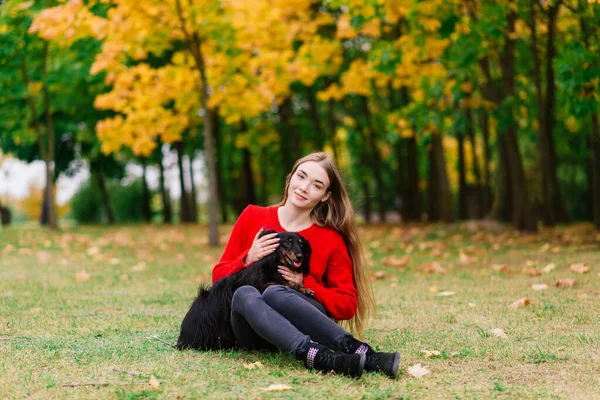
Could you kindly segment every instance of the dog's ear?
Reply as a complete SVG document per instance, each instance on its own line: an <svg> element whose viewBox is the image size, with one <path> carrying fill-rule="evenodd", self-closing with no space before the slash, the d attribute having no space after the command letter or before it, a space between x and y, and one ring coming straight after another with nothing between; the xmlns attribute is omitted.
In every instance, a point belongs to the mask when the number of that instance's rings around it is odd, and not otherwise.
<svg viewBox="0 0 600 400"><path fill-rule="evenodd" d="M263 229L260 234L259 237L260 237L264 236L268 234L277 233L275 230L270 229L262 228Z"/></svg>
<svg viewBox="0 0 600 400"><path fill-rule="evenodd" d="M304 275L308 275L310 270L309 263L311 255L312 250L310 244L306 239L302 238L302 248L303 258L302 267L302 271Z"/></svg>

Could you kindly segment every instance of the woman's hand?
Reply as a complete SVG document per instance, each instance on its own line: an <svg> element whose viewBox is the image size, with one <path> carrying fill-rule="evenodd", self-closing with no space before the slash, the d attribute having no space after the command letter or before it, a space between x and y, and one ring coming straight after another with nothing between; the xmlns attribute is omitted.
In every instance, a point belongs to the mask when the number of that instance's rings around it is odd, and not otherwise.
<svg viewBox="0 0 600 400"><path fill-rule="evenodd" d="M297 290L303 287L303 279L304 277L302 272L295 272L285 266L279 266L278 271L287 281L291 287Z"/></svg>
<svg viewBox="0 0 600 400"><path fill-rule="evenodd" d="M277 233L273 233L269 234L259 237L263 231L262 227L256 235L252 245L249 251L244 260L244 264L250 264L258 261L264 257L274 252L279 245L280 239L276 237Z"/></svg>

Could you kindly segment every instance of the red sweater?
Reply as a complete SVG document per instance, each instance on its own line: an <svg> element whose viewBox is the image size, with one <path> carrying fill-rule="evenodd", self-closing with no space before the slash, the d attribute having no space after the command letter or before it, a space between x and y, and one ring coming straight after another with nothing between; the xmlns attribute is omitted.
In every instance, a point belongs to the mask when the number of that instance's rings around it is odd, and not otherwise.
<svg viewBox="0 0 600 400"><path fill-rule="evenodd" d="M352 319L356 311L358 300L353 278L353 266L345 243L341 234L332 229L313 225L308 228L299 232L311 245L310 271L309 275L304 277L304 287L314 290L316 300L322 304L333 318L340 320ZM244 268L243 260L248 253L256 234L262 227L280 232L285 230L280 224L277 211L279 207L262 207L250 205L242 212L234 226L224 252L219 262L214 268L212 274L213 283L218 280Z"/></svg>

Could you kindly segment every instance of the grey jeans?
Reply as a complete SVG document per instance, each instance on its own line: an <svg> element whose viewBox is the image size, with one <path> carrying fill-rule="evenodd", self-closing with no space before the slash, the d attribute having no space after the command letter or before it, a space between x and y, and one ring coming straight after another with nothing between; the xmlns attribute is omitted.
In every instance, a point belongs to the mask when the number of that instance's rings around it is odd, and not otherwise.
<svg viewBox="0 0 600 400"><path fill-rule="evenodd" d="M274 285L267 288L262 294L255 288L251 286L245 286L238 288L235 292L232 300L231 319L233 331L239 347L246 350L273 350L277 348L290 353L300 359L309 345L311 340L327 346L338 351L343 337L348 333L328 317L326 310L320 303L288 287L279 285Z"/></svg>

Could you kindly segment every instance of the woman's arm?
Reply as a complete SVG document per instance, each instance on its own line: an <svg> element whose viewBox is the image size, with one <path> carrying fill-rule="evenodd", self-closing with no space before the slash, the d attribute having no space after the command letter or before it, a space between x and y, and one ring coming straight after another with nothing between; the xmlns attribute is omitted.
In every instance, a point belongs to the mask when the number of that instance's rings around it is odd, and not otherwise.
<svg viewBox="0 0 600 400"><path fill-rule="evenodd" d="M345 244L342 240L329 257L328 264L325 271L324 279L328 286L326 287L318 283L315 278L309 275L304 277L304 286L314 291L316 300L320 302L327 310L332 317L339 320L347 320L352 318L356 312L358 304L358 299L353 277L353 266Z"/></svg>

